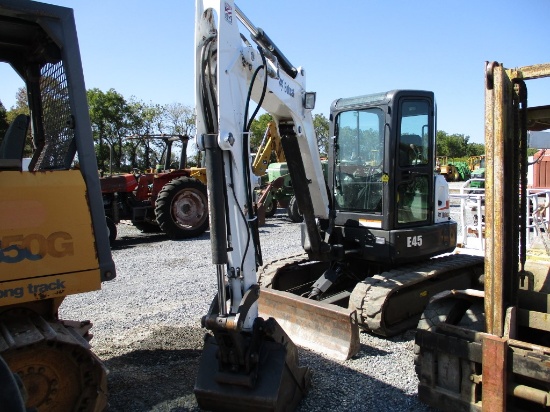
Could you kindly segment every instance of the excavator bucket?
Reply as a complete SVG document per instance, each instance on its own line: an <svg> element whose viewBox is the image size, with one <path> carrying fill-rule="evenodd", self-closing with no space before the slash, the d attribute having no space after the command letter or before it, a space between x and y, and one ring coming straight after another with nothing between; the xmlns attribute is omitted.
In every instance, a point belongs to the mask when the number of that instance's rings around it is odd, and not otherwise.
<svg viewBox="0 0 550 412"><path fill-rule="evenodd" d="M259 303L259 315L265 318L274 317L295 344L326 355L337 360L346 360L357 354L360 348L359 329L355 310L344 308L305 298L286 292L268 288L261 288Z"/></svg>
<svg viewBox="0 0 550 412"><path fill-rule="evenodd" d="M298 350L288 336L273 318L266 320L257 317L255 325L261 325L253 335L262 336L259 340L245 337L241 334L231 332L212 335L207 334L194 390L199 407L204 410L225 412L229 411L278 412L295 410L302 398L306 395L311 383L311 369L298 366ZM248 364L255 364L249 373L243 373L235 368L226 369L220 361L223 357L222 347L227 346L229 342L236 342L249 338L247 356ZM232 349L232 356L236 356L239 345L229 345Z"/></svg>

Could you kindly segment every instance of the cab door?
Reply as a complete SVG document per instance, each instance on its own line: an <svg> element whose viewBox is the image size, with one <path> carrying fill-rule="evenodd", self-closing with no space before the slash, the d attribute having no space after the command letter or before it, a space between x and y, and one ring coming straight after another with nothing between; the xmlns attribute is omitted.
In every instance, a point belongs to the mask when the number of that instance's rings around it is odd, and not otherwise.
<svg viewBox="0 0 550 412"><path fill-rule="evenodd" d="M396 207L394 216L396 229L410 227L422 226L427 224L431 221L433 213L432 207L433 189L433 152L435 123L434 118L435 107L433 98L425 97L410 97L404 96L398 99L398 112L396 128L397 133L395 148L395 193Z"/></svg>

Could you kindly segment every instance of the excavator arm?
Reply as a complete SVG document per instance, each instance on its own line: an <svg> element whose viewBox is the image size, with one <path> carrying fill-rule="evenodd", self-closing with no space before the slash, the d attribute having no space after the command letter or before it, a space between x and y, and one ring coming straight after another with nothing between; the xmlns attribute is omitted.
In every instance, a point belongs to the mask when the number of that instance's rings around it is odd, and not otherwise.
<svg viewBox="0 0 550 412"><path fill-rule="evenodd" d="M279 129L284 129L298 149L293 161L302 167L304 178L299 181L304 182L312 207L311 217L328 218L328 201L311 114L315 95L305 91L305 71L301 68L294 68L261 29L255 27L232 2L205 1L197 1L196 56L197 133L199 146L206 151L207 168L212 174L212 179L208 178L211 201L211 230L215 232L212 242L214 264L220 265L239 281L229 281L231 296L231 312L236 313L245 292L256 283L256 268L261 262L252 199L252 171L249 159L249 131L253 101L257 102L256 110L261 107L272 115ZM239 21L248 29L258 47L253 47L239 31ZM257 311L252 307L242 325L245 330L250 330Z"/></svg>
<svg viewBox="0 0 550 412"><path fill-rule="evenodd" d="M253 173L250 161L249 136L250 123L260 107L271 114L281 135L292 179L296 169L309 203L308 216L314 243L319 249L322 242L314 221L315 217L328 218L328 201L311 114L316 94L305 92L305 71L292 65L262 30L254 26L232 1L196 0L195 60L195 82L197 117L197 143L205 153L210 209L210 231L213 263L216 268L218 293L202 323L214 335L207 337L195 389L200 407L212 410L252 408L256 410L274 410L295 405L305 393L309 384L310 369L298 367L297 351L293 343L273 318L265 320L258 316L259 289L256 271L262 259L252 193ZM240 26L248 31L249 39L241 33ZM291 147L294 155L289 158L287 147Z"/></svg>

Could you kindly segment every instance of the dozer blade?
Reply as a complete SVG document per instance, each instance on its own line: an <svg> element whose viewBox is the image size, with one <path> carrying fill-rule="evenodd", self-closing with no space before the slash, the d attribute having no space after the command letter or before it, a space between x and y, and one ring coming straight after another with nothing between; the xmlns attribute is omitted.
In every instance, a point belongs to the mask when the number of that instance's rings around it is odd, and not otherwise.
<svg viewBox="0 0 550 412"><path fill-rule="evenodd" d="M223 334L218 336L220 342L212 335L206 335L204 350L201 356L197 378L194 390L199 407L204 410L226 412L232 411L269 412L293 411L307 392L311 383L311 368L298 366L298 349L274 319L255 319L262 324L261 328L263 337L250 361L258 363L250 374L242 373L238 371L224 369L220 364L220 347L226 343Z"/></svg>
<svg viewBox="0 0 550 412"><path fill-rule="evenodd" d="M359 330L355 310L348 309L301 297L290 293L269 288L261 288L259 300L259 315L265 318L274 317L294 343L301 346L326 355L338 360L345 360L350 358L358 352L360 347Z"/></svg>

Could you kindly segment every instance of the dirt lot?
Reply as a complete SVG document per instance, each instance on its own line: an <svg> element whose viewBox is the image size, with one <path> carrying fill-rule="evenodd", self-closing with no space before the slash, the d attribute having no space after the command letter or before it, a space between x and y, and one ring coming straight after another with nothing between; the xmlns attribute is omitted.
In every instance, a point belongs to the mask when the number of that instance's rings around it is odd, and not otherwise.
<svg viewBox="0 0 550 412"><path fill-rule="evenodd" d="M164 411L177 412L198 410L193 389L202 350L204 330L200 328L200 322L216 292L215 269L211 263L209 232L194 240L171 241L158 234L142 234L132 226L121 224L119 228L119 239L112 252L117 268L117 279L104 283L101 291L67 297L61 308L61 316L66 319L90 319L93 323L93 349L105 363L110 372L108 378L111 412L127 412ZM362 411L366 410L431 411L419 402L416 395L417 383L413 362L414 332L409 331L390 339L384 339L365 333L361 333L361 350L354 358L344 362L337 362L305 349L299 349L300 364L309 366L313 372L312 388L300 405L299 411ZM298 224L291 223L282 210L260 230L264 261L302 252Z"/></svg>

